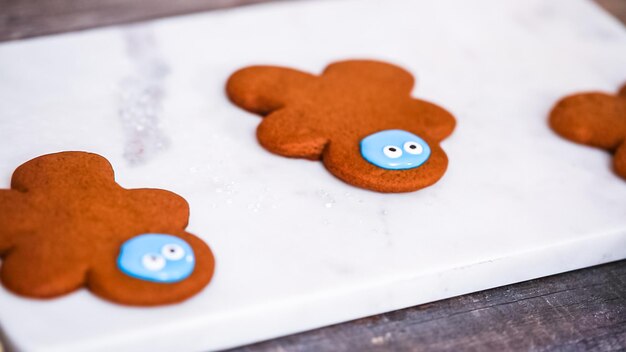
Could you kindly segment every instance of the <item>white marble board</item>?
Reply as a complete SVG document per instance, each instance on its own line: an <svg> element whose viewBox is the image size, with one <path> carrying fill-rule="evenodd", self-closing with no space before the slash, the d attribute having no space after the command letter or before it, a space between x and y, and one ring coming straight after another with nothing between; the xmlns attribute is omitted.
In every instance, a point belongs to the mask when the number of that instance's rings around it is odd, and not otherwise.
<svg viewBox="0 0 626 352"><path fill-rule="evenodd" d="M609 154L560 139L547 128L546 115L557 98L575 91L594 89L613 91L626 79L626 29L587 0L366 1L346 0L277 3L168 19L127 27L117 27L0 44L0 187L8 188L11 173L18 165L38 155L65 150L86 150L105 155L115 166L118 182L127 187L155 187L173 190L187 199L191 207L189 231L202 237L215 251L218 267L213 281L204 291L182 304L158 308L130 308L108 303L83 290L56 300L40 301L21 298L0 288L0 325L10 347L30 351L195 351L230 347L466 293L615 260L626 258L626 183L611 172ZM249 64L279 64L319 73L328 62L349 58L373 58L391 61L409 69L418 77L414 95L440 104L455 114L459 126L443 145L450 158L449 170L436 186L409 194L380 194L351 187L332 177L319 162L288 159L270 154L258 145L253 133L260 119L230 104L224 94L225 79L236 69ZM146 90L156 93L139 100Z"/></svg>

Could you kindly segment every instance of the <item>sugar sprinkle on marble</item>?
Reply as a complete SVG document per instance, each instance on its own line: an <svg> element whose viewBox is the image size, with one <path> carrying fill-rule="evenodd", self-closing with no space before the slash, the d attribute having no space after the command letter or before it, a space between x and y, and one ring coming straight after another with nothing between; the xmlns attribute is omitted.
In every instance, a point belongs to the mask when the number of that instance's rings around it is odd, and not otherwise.
<svg viewBox="0 0 626 352"><path fill-rule="evenodd" d="M149 26L131 26L123 31L128 57L133 70L119 82L119 107L118 114L123 126L125 136L124 157L131 165L138 165L146 162L159 152L167 148L169 144L169 140L159 127L159 120L165 92L164 81L171 70L160 55L156 41Z"/></svg>

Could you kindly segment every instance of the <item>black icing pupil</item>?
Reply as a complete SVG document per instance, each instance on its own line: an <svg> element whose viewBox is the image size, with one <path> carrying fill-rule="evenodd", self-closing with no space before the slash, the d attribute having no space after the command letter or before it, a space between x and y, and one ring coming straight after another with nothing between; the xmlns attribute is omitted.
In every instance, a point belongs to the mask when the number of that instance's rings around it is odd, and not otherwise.
<svg viewBox="0 0 626 352"><path fill-rule="evenodd" d="M174 253L176 250L173 248L171 248L170 251L170 253Z"/></svg>
<svg viewBox="0 0 626 352"><path fill-rule="evenodd" d="M396 148L392 148L394 147L388 149L392 152L395 152L396 150Z"/></svg>
<svg viewBox="0 0 626 352"><path fill-rule="evenodd" d="M412 149L416 149L416 145L410 145L409 148Z"/></svg>

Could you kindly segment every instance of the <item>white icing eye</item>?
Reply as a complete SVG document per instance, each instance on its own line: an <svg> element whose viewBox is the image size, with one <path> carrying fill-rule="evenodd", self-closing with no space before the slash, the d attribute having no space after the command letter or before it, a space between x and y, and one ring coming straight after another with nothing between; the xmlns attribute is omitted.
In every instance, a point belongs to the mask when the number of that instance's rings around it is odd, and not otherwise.
<svg viewBox="0 0 626 352"><path fill-rule="evenodd" d="M389 158L395 159L396 158L400 158L398 157L402 156L402 150L398 147L391 145L387 146L385 146L383 150L384 154Z"/></svg>
<svg viewBox="0 0 626 352"><path fill-rule="evenodd" d="M182 259L185 255L185 251L184 250L180 245L174 244L167 244L162 247L161 253L165 258L169 260L174 261Z"/></svg>
<svg viewBox="0 0 626 352"><path fill-rule="evenodd" d="M148 270L153 271L158 271L164 268L166 264L166 260L161 255L152 253L148 253L150 254L145 254L142 259L142 263L144 267Z"/></svg>
<svg viewBox="0 0 626 352"><path fill-rule="evenodd" d="M418 154L422 154L423 152L423 146L416 142L411 141L404 143L404 150L408 153L416 155Z"/></svg>

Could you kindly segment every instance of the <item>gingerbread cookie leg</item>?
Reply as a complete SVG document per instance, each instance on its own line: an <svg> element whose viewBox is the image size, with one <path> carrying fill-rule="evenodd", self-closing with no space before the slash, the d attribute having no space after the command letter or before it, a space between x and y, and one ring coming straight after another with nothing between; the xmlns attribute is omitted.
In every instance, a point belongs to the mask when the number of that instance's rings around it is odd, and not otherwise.
<svg viewBox="0 0 626 352"><path fill-rule="evenodd" d="M21 192L10 190L0 190L0 256L6 253L15 243L17 237L29 231L28 220L24 215L30 213L30 204L27 203Z"/></svg>
<svg viewBox="0 0 626 352"><path fill-rule="evenodd" d="M143 229L145 232L164 231L175 231L183 229L187 226L190 213L189 206L186 200L174 193L166 190L156 189L149 189L124 189L124 193L125 201L128 202L127 207L134 209L140 209L141 217L147 219L154 219ZM158 204L158 206L144 206L148 204Z"/></svg>
<svg viewBox="0 0 626 352"><path fill-rule="evenodd" d="M302 93L302 87L308 86L314 82L314 76L300 71L287 69L287 70L270 66L254 66L242 69L232 74L227 83L226 90L228 96L234 103L251 112L256 113L261 115L265 115L286 105L288 101L296 100Z"/></svg>
<svg viewBox="0 0 626 352"><path fill-rule="evenodd" d="M626 139L618 148L614 154L613 165L615 172L619 175L626 180Z"/></svg>
<svg viewBox="0 0 626 352"><path fill-rule="evenodd" d="M265 117L257 129L257 137L261 145L273 153L289 157L300 158L305 158L311 160L319 160L325 147L328 143L328 139L314 129L308 129L294 122L298 120L298 111L285 111L279 110Z"/></svg>
<svg viewBox="0 0 626 352"><path fill-rule="evenodd" d="M414 85L414 78L409 72L397 66L386 64L381 65L381 62L366 60L350 60L330 64L324 69L323 76L329 80L334 81L334 84L349 84L349 86L354 86L362 84L366 86L374 82L379 86L384 86L386 91L405 96L410 93Z"/></svg>
<svg viewBox="0 0 626 352"><path fill-rule="evenodd" d="M81 255L79 250L68 251L68 246L76 246L76 244L69 244L61 242L48 243L43 246L31 240L20 241L3 259L0 275L2 281L6 288L18 294L38 298L48 298L66 294L80 288L84 283L89 264Z"/></svg>
<svg viewBox="0 0 626 352"><path fill-rule="evenodd" d="M409 130L416 131L420 135L425 136L435 142L439 143L450 135L455 128L456 122L453 115L436 105L425 101L417 100L413 100L411 107L412 114L417 117L415 119L408 121L406 129Z"/></svg>

